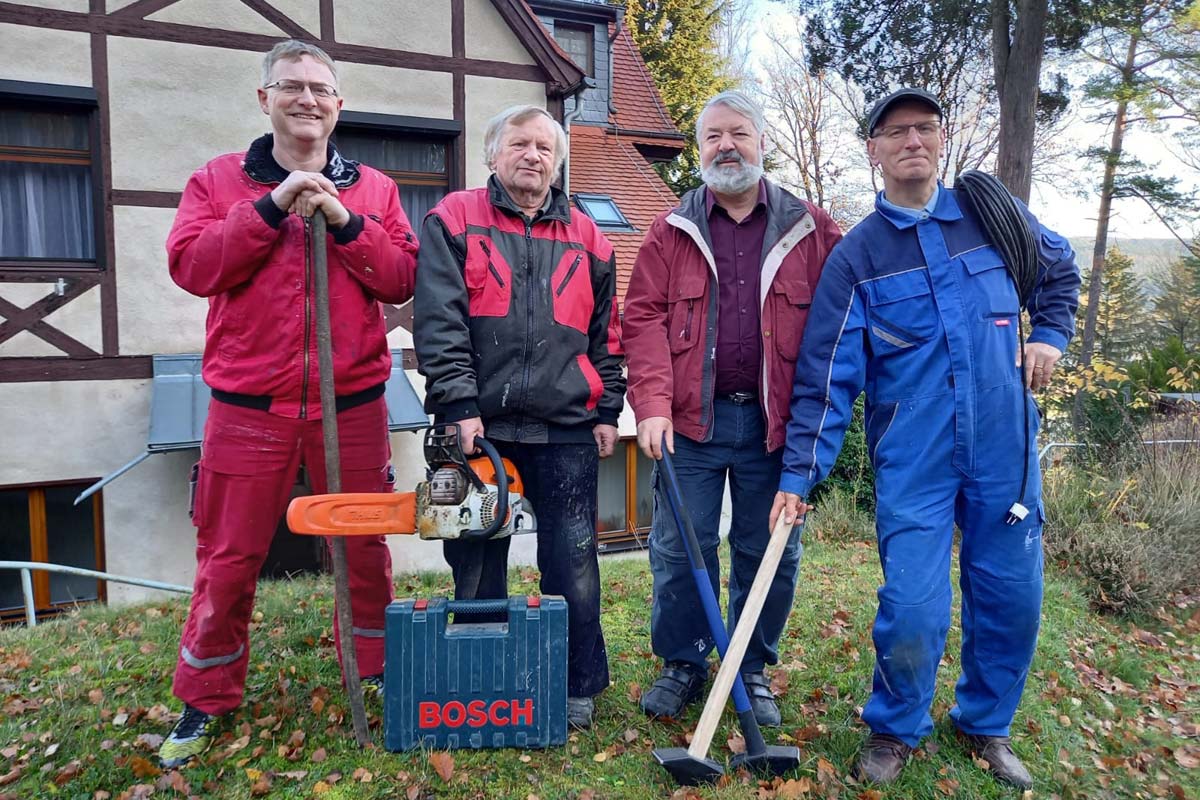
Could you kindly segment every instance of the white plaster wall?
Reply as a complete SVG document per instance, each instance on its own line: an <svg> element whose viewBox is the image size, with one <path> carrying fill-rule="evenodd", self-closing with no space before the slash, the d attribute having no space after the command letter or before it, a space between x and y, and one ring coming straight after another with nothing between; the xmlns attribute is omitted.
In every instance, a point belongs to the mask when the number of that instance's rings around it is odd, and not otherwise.
<svg viewBox="0 0 1200 800"><path fill-rule="evenodd" d="M389 0L381 3L376 0L338 0L334 17L336 38L339 43L365 45L405 51L436 54L448 56L452 54L450 1L446 0Z"/></svg>
<svg viewBox="0 0 1200 800"><path fill-rule="evenodd" d="M345 98L344 110L447 119L453 119L452 77L449 73L420 71L340 61L338 65L340 90Z"/></svg>
<svg viewBox="0 0 1200 800"><path fill-rule="evenodd" d="M100 287L94 286L44 318L47 323L97 352L102 350L102 334L100 320ZM41 356L45 355L62 356L64 352L26 330L0 345L0 356ZM14 283L0 284L0 297L23 308L33 305L55 291L55 283L18 284Z"/></svg>
<svg viewBox="0 0 1200 800"><path fill-rule="evenodd" d="M89 34L81 32L53 30L21 25L0 24L0 79L79 86L92 86L90 45Z"/></svg>
<svg viewBox="0 0 1200 800"><path fill-rule="evenodd" d="M195 352L203 351L207 300L188 293L174 283L169 274L165 249L165 242L175 215L175 209L116 206L114 210L114 228L117 270L117 302L121 352L125 355Z"/></svg>
<svg viewBox="0 0 1200 800"><path fill-rule="evenodd" d="M270 0L271 5L313 34L313 39L320 38L320 11L319 0Z"/></svg>
<svg viewBox="0 0 1200 800"><path fill-rule="evenodd" d="M18 356L23 357L62 356L62 351L29 331L25 330L16 334L10 339L0 345L0 357Z"/></svg>
<svg viewBox="0 0 1200 800"><path fill-rule="evenodd" d="M468 58L492 60L511 63L526 64L536 64L533 58L500 15L491 0L465 0L464 13L465 53Z"/></svg>
<svg viewBox="0 0 1200 800"><path fill-rule="evenodd" d="M465 79L465 112L466 186L470 188L484 185L490 173L483 161L483 135L488 119L508 107L517 104L530 104L546 107L545 84L467 75Z"/></svg>
<svg viewBox="0 0 1200 800"><path fill-rule="evenodd" d="M4 444L4 457L0 461L0 485L69 480L92 481L113 470L145 451L151 389L149 380L75 381L6 384L0 394L0 439ZM186 516L187 470L197 451L188 453L155 455L102 491L107 567L110 572L189 585L194 571L194 533ZM115 602L143 599L153 594L146 590L109 583L109 598Z"/></svg>
<svg viewBox="0 0 1200 800"><path fill-rule="evenodd" d="M83 13L89 12L89 0L13 0L19 5L27 5L42 8L46 8Z"/></svg>
<svg viewBox="0 0 1200 800"><path fill-rule="evenodd" d="M237 0L184 0L167 7L148 16L149 20L260 34L287 38L287 34L265 18Z"/></svg>
<svg viewBox="0 0 1200 800"><path fill-rule="evenodd" d="M192 172L218 154L244 150L253 139L270 129L269 121L258 106L256 90L260 77L262 53L110 36L108 43L111 106L113 187L119 189L181 192Z"/></svg>

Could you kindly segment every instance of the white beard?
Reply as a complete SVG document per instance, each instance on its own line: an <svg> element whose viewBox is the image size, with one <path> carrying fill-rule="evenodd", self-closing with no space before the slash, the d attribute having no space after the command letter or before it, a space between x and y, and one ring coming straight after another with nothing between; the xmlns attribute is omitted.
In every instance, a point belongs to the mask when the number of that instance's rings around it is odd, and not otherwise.
<svg viewBox="0 0 1200 800"><path fill-rule="evenodd" d="M748 190L760 180L763 174L763 167L759 164L751 164L737 154L738 167L732 170L720 163L720 156L712 161L708 167L702 169L701 177L705 184L716 193L733 195L740 194Z"/></svg>

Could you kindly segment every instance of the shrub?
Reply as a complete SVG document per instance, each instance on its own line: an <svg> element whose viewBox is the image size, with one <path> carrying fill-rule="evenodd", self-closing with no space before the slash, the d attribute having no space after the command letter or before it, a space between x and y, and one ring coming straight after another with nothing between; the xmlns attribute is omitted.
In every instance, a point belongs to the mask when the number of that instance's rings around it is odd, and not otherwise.
<svg viewBox="0 0 1200 800"><path fill-rule="evenodd" d="M1060 466L1049 470L1045 477L1044 501L1048 518L1044 539L1047 556L1086 579L1094 605L1103 610L1128 614L1149 611L1165 602L1171 594L1200 587L1200 443L1165 446L1139 446L1126 450L1125 459L1102 470ZM1200 439L1200 418L1183 417L1157 424L1142 432L1147 439Z"/></svg>
<svg viewBox="0 0 1200 800"><path fill-rule="evenodd" d="M806 525L805 538L809 541L813 540L836 543L875 541L875 527L873 515L859 504L852 493L840 488L828 488L814 504L816 508L809 515Z"/></svg>
<svg viewBox="0 0 1200 800"><path fill-rule="evenodd" d="M875 502L874 495L874 476L869 457L864 424L864 396L860 395L854 405L851 421L847 429L843 445L835 464L826 479L813 488L810 497L814 505L824 504L828 494L839 493L847 496L854 505L866 511L873 511Z"/></svg>

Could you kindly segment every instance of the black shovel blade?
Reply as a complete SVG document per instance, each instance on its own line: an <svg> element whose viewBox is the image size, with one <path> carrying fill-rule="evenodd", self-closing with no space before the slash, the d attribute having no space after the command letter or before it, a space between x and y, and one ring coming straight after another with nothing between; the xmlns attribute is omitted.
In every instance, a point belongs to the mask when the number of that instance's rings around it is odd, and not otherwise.
<svg viewBox="0 0 1200 800"><path fill-rule="evenodd" d="M653 755L657 762L668 771L679 785L715 784L725 773L724 767L711 759L700 759L691 755L685 747L655 749Z"/></svg>
<svg viewBox="0 0 1200 800"><path fill-rule="evenodd" d="M758 775L778 776L800 767L801 757L799 748L794 746L770 745L765 748L765 752L753 753L741 753L734 756L731 760L731 771L744 768Z"/></svg>

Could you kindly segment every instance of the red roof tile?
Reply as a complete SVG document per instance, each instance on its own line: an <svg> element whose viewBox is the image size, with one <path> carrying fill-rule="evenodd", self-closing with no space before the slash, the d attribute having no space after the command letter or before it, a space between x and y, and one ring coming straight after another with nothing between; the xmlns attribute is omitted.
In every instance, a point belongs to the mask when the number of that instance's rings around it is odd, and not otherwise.
<svg viewBox="0 0 1200 800"><path fill-rule="evenodd" d="M629 138L601 127L575 124L570 130L569 186L571 193L594 193L611 196L636 231L631 233L605 232L617 252L617 294L622 303L638 249L654 218L662 212L675 206L679 200L634 146Z"/></svg>
<svg viewBox="0 0 1200 800"><path fill-rule="evenodd" d="M612 46L614 80L613 85L613 104L617 110L616 114L610 115L610 122L623 129L656 133L681 135L667 112L651 75L627 27L622 26Z"/></svg>

